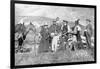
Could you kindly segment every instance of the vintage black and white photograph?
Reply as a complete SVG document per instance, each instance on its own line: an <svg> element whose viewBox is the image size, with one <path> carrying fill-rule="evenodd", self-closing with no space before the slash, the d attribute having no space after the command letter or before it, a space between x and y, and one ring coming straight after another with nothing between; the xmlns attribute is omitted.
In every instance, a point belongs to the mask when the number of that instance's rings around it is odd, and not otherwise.
<svg viewBox="0 0 100 69"><path fill-rule="evenodd" d="M14 48L15 54L15 66L24 65L31 65L46 64L65 63L82 62L95 61L95 21L95 8L81 7L62 6L45 5L27 4L15 3L15 30L14 35L15 35L14 39L15 49Z"/></svg>

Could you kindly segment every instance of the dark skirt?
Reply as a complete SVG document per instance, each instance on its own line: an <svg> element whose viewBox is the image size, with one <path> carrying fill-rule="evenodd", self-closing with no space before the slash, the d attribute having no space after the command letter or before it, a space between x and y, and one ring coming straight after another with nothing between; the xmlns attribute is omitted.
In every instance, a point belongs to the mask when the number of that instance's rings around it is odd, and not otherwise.
<svg viewBox="0 0 100 69"><path fill-rule="evenodd" d="M49 48L50 46L49 40L47 40L43 38L42 38L39 45L39 50L38 51L39 53L43 52L47 52L51 49Z"/></svg>

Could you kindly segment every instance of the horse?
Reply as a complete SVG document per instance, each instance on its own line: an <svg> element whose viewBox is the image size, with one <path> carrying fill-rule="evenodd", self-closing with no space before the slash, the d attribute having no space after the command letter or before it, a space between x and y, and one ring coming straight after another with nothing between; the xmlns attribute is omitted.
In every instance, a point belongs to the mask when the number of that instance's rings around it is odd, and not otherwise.
<svg viewBox="0 0 100 69"><path fill-rule="evenodd" d="M21 24L16 24L15 27L15 33L18 32L25 32L26 28L23 22L23 24L19 23Z"/></svg>
<svg viewBox="0 0 100 69"><path fill-rule="evenodd" d="M34 38L35 43L38 44L39 44L42 37L40 33L37 33Z"/></svg>
<svg viewBox="0 0 100 69"><path fill-rule="evenodd" d="M30 42L34 42L34 40L36 32L35 26L31 23L26 27L25 34L27 34L26 37L26 41L30 43Z"/></svg>
<svg viewBox="0 0 100 69"><path fill-rule="evenodd" d="M21 24L16 24L15 27L15 42L17 46L16 49L22 50L20 49L22 49L23 43L25 39L26 34L24 34L24 33L26 29L25 24L24 26L24 22L23 24L19 23Z"/></svg>

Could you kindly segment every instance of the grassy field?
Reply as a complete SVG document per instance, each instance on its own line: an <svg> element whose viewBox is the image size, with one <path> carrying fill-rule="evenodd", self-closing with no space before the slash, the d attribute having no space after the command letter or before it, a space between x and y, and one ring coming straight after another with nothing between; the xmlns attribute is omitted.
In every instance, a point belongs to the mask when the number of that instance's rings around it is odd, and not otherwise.
<svg viewBox="0 0 100 69"><path fill-rule="evenodd" d="M41 64L45 64L58 63L62 63L77 62L90 61L94 61L93 55L92 54L91 56L92 52L88 50L80 50L72 51L68 50L62 51L62 50L54 53L50 52L39 53L39 54L35 56L34 53L35 52L27 53L19 53L15 54L15 65L30 65Z"/></svg>

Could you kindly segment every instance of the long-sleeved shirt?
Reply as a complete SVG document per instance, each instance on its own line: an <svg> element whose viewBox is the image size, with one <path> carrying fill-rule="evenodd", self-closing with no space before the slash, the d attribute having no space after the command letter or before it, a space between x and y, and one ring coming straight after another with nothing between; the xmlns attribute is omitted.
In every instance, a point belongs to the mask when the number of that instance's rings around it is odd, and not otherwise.
<svg viewBox="0 0 100 69"><path fill-rule="evenodd" d="M64 25L62 28L63 33L69 32L68 33L72 30L71 29L69 25L68 25Z"/></svg>
<svg viewBox="0 0 100 69"><path fill-rule="evenodd" d="M77 33L77 31L81 31L81 28L78 24L76 27L75 25L74 32L75 33Z"/></svg>

